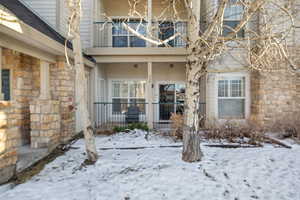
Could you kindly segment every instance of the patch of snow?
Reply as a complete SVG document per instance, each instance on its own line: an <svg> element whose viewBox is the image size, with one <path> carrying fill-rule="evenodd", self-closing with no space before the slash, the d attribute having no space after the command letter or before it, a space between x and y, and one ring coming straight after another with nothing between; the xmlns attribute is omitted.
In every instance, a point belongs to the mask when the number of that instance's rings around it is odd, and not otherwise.
<svg viewBox="0 0 300 200"><path fill-rule="evenodd" d="M80 148L73 149L47 165L44 170L29 181L12 189L0 195L0 199L15 200L120 200L128 199L133 200L201 200L251 200L255 199L272 200L300 200L300 145L293 145L293 149L275 148L270 145L263 148L235 149L210 148L202 145L204 156L203 161L196 163L186 163L181 160L181 148L156 148L132 150L113 150L99 151L100 155L99 161L94 165L83 168L79 167L86 157L84 153L84 141L80 140L72 146ZM121 147L175 145L172 140L153 134L148 134L148 140L145 139L146 132L136 131L128 134L122 133L116 135L97 137L97 148L110 147Z"/></svg>

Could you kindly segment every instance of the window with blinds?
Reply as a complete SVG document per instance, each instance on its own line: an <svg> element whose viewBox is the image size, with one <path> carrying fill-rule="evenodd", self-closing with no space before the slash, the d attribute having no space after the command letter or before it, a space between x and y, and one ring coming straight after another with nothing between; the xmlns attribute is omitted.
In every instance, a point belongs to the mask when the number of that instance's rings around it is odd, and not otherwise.
<svg viewBox="0 0 300 200"><path fill-rule="evenodd" d="M11 100L10 87L11 89L10 80L10 70L8 69L2 69L2 74L1 72L2 78L1 76L2 84L2 94L4 94L4 100L7 101Z"/></svg>
<svg viewBox="0 0 300 200"><path fill-rule="evenodd" d="M239 25L242 18L243 17L244 7L241 2L241 0L230 0L228 3L227 7L225 9L223 24L223 31L222 35L226 37L228 35L232 33L235 28ZM237 37L242 38L244 37L245 33L244 29L242 28L236 35Z"/></svg>
<svg viewBox="0 0 300 200"><path fill-rule="evenodd" d="M219 80L218 83L218 114L220 119L244 119L245 117L245 77L230 77L232 78L227 77L229 78Z"/></svg>

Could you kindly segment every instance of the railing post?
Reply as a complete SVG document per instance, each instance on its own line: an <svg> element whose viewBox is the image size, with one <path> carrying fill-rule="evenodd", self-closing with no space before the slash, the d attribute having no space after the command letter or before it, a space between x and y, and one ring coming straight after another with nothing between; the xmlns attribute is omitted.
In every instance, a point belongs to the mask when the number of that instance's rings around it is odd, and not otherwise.
<svg viewBox="0 0 300 200"><path fill-rule="evenodd" d="M153 90L152 85L153 87L152 72L152 62L148 62L148 73L147 90L148 111L147 109L148 116L147 118L148 126L151 129L153 129Z"/></svg>

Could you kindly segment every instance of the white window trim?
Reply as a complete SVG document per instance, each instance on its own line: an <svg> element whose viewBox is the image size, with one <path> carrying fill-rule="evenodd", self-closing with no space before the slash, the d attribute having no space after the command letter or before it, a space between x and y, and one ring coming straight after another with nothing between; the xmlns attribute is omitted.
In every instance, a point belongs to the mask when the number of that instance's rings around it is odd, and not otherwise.
<svg viewBox="0 0 300 200"><path fill-rule="evenodd" d="M147 93L146 93L147 91L145 86L145 93L144 97L130 97L130 87L128 87L128 92L127 90L128 96L126 97L113 97L112 92L112 88L113 82L139 82L144 81L146 85L147 83L147 81L145 80L135 80L132 79L128 80L111 80L111 100L114 99L145 99L146 101L147 95L146 97Z"/></svg>
<svg viewBox="0 0 300 200"><path fill-rule="evenodd" d="M108 97L109 103L112 103L113 98L117 98L118 97L113 97L112 94L112 83L115 81L145 81L147 85L147 80L145 79L139 78L141 79L108 79ZM135 98L138 99L145 99L145 103L148 103L148 99L147 98L148 94L147 87L145 89L145 97L143 98ZM145 113L147 113L148 107L149 106L145 106ZM112 111L109 111L109 116L113 116L114 114L113 115ZM128 99L128 97L123 97L123 99ZM121 99L122 99L122 97L118 98ZM134 97L131 98L134 99ZM143 115L144 117L144 114Z"/></svg>
<svg viewBox="0 0 300 200"><path fill-rule="evenodd" d="M218 84L219 80L223 80L225 78L240 77L244 77L245 79L245 118L243 119L231 119L238 122L245 122L249 119L250 115L250 107L251 103L250 92L250 76L249 72L233 72L231 73L221 73L216 75L215 84L215 114L214 112L215 119L218 119L218 122L223 123L224 123L229 120L227 119L223 119L219 118L218 111L218 98L219 100L218 93ZM241 99L239 96L237 99Z"/></svg>
<svg viewBox="0 0 300 200"><path fill-rule="evenodd" d="M112 47L113 45L113 38L116 37L127 37L127 47L120 47L123 48L133 48L130 44L131 40L129 39L133 36L138 38L138 37L134 35L134 34L127 30L127 34L119 34L117 35L113 34L112 29L113 31L114 24L112 24L111 35ZM112 23L114 23L113 21L115 20L128 19L128 17L120 18L115 17L113 18L112 19ZM129 20L140 20L139 18L131 17L130 16ZM146 40L145 42L145 47L147 47ZM146 32L147 35L147 29L145 26Z"/></svg>

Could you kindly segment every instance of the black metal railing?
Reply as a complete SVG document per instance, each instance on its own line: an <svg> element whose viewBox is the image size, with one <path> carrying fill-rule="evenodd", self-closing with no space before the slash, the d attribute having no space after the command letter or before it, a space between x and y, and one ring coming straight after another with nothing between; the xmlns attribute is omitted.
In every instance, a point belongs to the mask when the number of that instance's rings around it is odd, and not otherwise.
<svg viewBox="0 0 300 200"><path fill-rule="evenodd" d="M173 40L169 41L167 45L162 45L156 46L152 44L147 44L147 42L129 31L125 28L121 21L115 22L94 22L94 47L114 47L118 48L123 47L176 47L186 47L187 27L187 22L164 23L152 22L152 35L156 36L159 40L164 40L169 38L175 34L179 34ZM146 36L148 28L148 22L137 22L125 22L128 26L140 34Z"/></svg>
<svg viewBox="0 0 300 200"><path fill-rule="evenodd" d="M170 129L172 126L172 122L171 117L173 113L184 115L184 103L155 103L151 104L145 103L123 103L97 102L94 103L95 115L95 127L98 129L112 129L115 127L124 127L130 124L137 123L150 123L147 121L149 117L148 115L151 108L152 110L153 129ZM206 111L205 107L205 103L200 103L200 108L199 113L205 120Z"/></svg>
<svg viewBox="0 0 300 200"><path fill-rule="evenodd" d="M129 124L134 123L138 123L147 122L146 115L147 103L118 103L100 102L96 102L95 104L94 102L95 116L95 127L98 129L111 129L115 127L123 127Z"/></svg>
<svg viewBox="0 0 300 200"><path fill-rule="evenodd" d="M153 103L153 128L156 129L168 129L172 128L172 123L173 123L171 119L172 114L175 113L184 117L184 109L185 111L184 103ZM204 103L200 103L199 111L199 115L202 116L203 119L205 119L206 115L206 104ZM201 126L204 126L204 120L201 120Z"/></svg>

